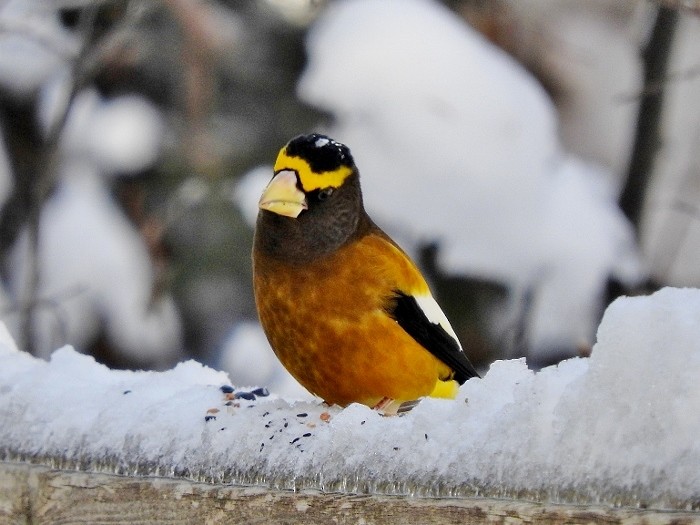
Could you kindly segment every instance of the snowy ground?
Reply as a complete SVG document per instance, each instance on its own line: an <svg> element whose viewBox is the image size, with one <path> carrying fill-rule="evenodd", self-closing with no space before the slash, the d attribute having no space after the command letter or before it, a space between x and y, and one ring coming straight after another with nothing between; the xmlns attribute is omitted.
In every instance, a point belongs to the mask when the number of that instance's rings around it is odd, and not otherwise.
<svg viewBox="0 0 700 525"><path fill-rule="evenodd" d="M452 496L481 495L692 509L700 508L700 382L700 289L665 289L649 297L620 298L607 309L591 359L575 358L533 374L521 360L495 362L483 379L470 380L462 387L456 401L427 399L404 417L385 418L363 406L328 407L316 401L289 401L263 391L229 385L228 376L189 360L166 372L112 371L68 347L57 350L48 363L18 351L6 331L0 336L0 459L47 461L52 465L133 474L179 476L208 481L248 483L287 488L312 487L328 491L372 492Z"/></svg>

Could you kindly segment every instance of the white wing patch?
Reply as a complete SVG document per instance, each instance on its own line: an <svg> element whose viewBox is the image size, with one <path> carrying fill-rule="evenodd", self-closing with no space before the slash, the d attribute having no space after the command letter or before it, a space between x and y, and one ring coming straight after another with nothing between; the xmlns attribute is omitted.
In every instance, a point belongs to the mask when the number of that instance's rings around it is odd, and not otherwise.
<svg viewBox="0 0 700 525"><path fill-rule="evenodd" d="M412 297L414 297L418 305L425 314L427 318L431 323L440 325L455 341L462 351L462 347L456 334L444 313L432 295L428 294L417 294Z"/></svg>

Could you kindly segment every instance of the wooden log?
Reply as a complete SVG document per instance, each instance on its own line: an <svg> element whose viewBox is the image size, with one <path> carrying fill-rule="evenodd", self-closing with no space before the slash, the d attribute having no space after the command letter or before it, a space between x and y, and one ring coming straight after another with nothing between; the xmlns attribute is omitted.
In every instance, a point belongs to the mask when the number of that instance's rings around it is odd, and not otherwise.
<svg viewBox="0 0 700 525"><path fill-rule="evenodd" d="M439 499L373 495L331 494L309 491L298 492L273 490L268 488L199 483L186 480L145 477L125 477L101 473L56 470L45 466L26 463L0 462L0 524L30 523L191 524L197 523L296 524L364 524L413 523L441 525L462 523L477 524L579 524L602 523L608 524L683 525L700 524L700 513L596 506L559 505L485 498Z"/></svg>

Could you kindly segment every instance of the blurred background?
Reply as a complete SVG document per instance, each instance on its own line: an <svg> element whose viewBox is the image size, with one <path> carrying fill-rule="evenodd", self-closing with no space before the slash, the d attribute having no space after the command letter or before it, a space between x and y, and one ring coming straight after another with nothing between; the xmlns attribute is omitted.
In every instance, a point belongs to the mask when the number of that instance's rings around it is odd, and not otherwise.
<svg viewBox="0 0 700 525"><path fill-rule="evenodd" d="M485 370L493 360L525 356L535 369L574 355L589 355L604 308L618 295L646 293L664 286L700 285L700 53L700 6L694 1L599 0L0 0L0 314L23 349L43 358L66 343L114 368L164 369L190 357L228 372L235 385L261 385L288 396L306 395L277 363L258 325L252 296L250 253L258 195L269 179L276 152L294 135L315 131L327 133L350 146L361 172L367 211L419 262L475 365Z"/></svg>

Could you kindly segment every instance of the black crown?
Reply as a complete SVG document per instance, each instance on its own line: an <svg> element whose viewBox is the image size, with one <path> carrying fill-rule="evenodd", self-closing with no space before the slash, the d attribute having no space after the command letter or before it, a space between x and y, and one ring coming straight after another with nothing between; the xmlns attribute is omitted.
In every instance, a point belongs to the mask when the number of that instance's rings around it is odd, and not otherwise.
<svg viewBox="0 0 700 525"><path fill-rule="evenodd" d="M287 155L294 157L299 157L307 161L312 170L318 173L335 170L342 166L354 168L354 161L348 147L324 135L313 133L315 134L303 135L296 137L289 142L286 148Z"/></svg>

